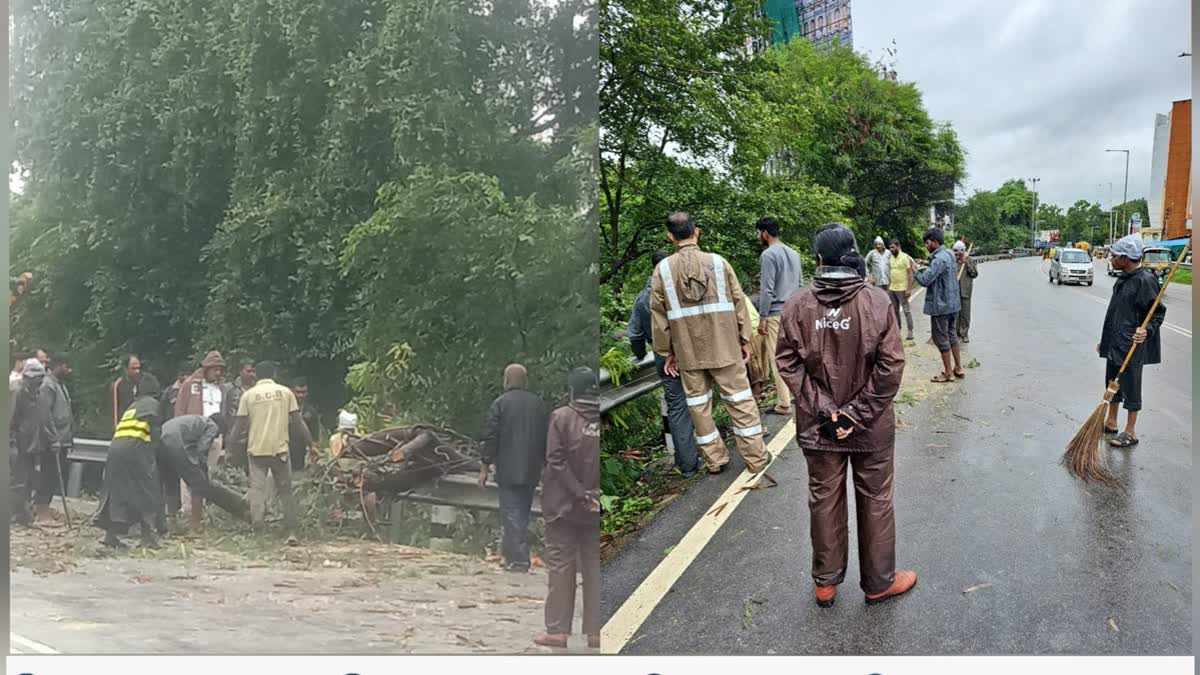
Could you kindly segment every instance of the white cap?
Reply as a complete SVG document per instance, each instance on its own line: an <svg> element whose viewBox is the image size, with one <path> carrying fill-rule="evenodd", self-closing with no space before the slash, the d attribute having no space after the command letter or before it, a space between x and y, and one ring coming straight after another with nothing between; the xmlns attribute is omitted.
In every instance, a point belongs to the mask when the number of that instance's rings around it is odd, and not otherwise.
<svg viewBox="0 0 1200 675"><path fill-rule="evenodd" d="M1136 234L1131 234L1120 239L1112 245L1111 250L1112 255L1120 255L1128 258L1132 260L1139 260L1142 256L1144 245L1142 238Z"/></svg>
<svg viewBox="0 0 1200 675"><path fill-rule="evenodd" d="M952 246L952 250L957 251L966 251L966 247L963 242L960 240L955 242Z"/></svg>
<svg viewBox="0 0 1200 675"><path fill-rule="evenodd" d="M874 240L875 245L876 244L883 244L884 242L881 236L877 236Z"/></svg>
<svg viewBox="0 0 1200 675"><path fill-rule="evenodd" d="M355 431L357 428L357 416L354 414L345 410L340 410L338 416L338 431Z"/></svg>

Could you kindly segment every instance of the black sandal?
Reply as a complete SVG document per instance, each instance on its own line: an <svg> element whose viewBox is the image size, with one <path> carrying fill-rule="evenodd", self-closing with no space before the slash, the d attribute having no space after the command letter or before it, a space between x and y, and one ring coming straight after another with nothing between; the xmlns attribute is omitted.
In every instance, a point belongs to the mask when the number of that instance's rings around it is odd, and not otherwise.
<svg viewBox="0 0 1200 675"><path fill-rule="evenodd" d="M966 376L965 371L960 372L956 371L954 374L955 378L960 379L964 379Z"/></svg>
<svg viewBox="0 0 1200 675"><path fill-rule="evenodd" d="M1130 436L1124 432L1120 432L1117 436L1109 441L1109 445L1116 448L1130 448L1135 446L1140 442L1136 437Z"/></svg>
<svg viewBox="0 0 1200 675"><path fill-rule="evenodd" d="M940 374L931 379L930 382L935 383L947 383L954 382L956 378L947 378L944 374Z"/></svg>
<svg viewBox="0 0 1200 675"><path fill-rule="evenodd" d="M1114 436L1119 433L1119 428L1110 428L1105 425L1103 432L1104 436Z"/></svg>

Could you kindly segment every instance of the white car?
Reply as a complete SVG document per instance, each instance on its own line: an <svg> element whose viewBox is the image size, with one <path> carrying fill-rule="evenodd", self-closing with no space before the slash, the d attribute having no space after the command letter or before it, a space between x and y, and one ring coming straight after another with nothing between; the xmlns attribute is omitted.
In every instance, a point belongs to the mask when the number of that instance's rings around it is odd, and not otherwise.
<svg viewBox="0 0 1200 675"><path fill-rule="evenodd" d="M1066 248L1064 249L1056 249L1049 271L1049 282L1061 284L1066 283L1085 283L1090 287L1094 282L1094 266L1088 251L1076 248Z"/></svg>

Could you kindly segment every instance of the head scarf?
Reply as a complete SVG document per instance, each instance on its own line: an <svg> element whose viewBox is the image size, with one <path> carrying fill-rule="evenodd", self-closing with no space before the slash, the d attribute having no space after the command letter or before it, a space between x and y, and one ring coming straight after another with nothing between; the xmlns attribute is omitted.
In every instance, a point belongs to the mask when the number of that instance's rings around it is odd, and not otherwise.
<svg viewBox="0 0 1200 675"><path fill-rule="evenodd" d="M1139 260L1142 256L1144 245L1142 238L1138 235L1132 234L1122 238L1112 245L1111 254L1123 256L1132 260Z"/></svg>

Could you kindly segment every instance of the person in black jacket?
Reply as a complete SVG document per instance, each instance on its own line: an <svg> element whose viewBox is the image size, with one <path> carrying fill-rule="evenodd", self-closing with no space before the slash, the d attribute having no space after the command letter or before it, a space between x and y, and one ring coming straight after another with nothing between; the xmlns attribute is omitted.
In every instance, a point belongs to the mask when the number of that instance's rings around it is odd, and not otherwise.
<svg viewBox="0 0 1200 675"><path fill-rule="evenodd" d="M494 471L499 491L499 505L502 528L502 554L508 571L528 571L530 564L527 532L533 496L540 479L546 453L547 409L542 399L526 389L527 372L524 366L512 363L504 371L504 393L493 402L486 429L481 440L482 460L479 483L485 485L490 472Z"/></svg>
<svg viewBox="0 0 1200 675"><path fill-rule="evenodd" d="M1139 441L1134 429L1142 405L1142 366L1161 363L1160 329L1165 319L1166 308L1160 301L1144 329L1140 325L1158 294L1159 284L1153 272L1140 266L1143 244L1139 235L1129 235L1115 242L1111 248L1113 269L1119 271L1104 320L1101 341L1097 346L1098 355L1106 360L1106 386L1114 379L1119 379L1117 392L1111 400L1105 425L1105 435L1116 435L1109 442L1113 447L1124 448L1136 446ZM1118 409L1122 401L1127 412L1127 420L1124 432L1118 429ZM1117 378L1117 374L1128 350L1133 344L1137 345L1124 372Z"/></svg>

